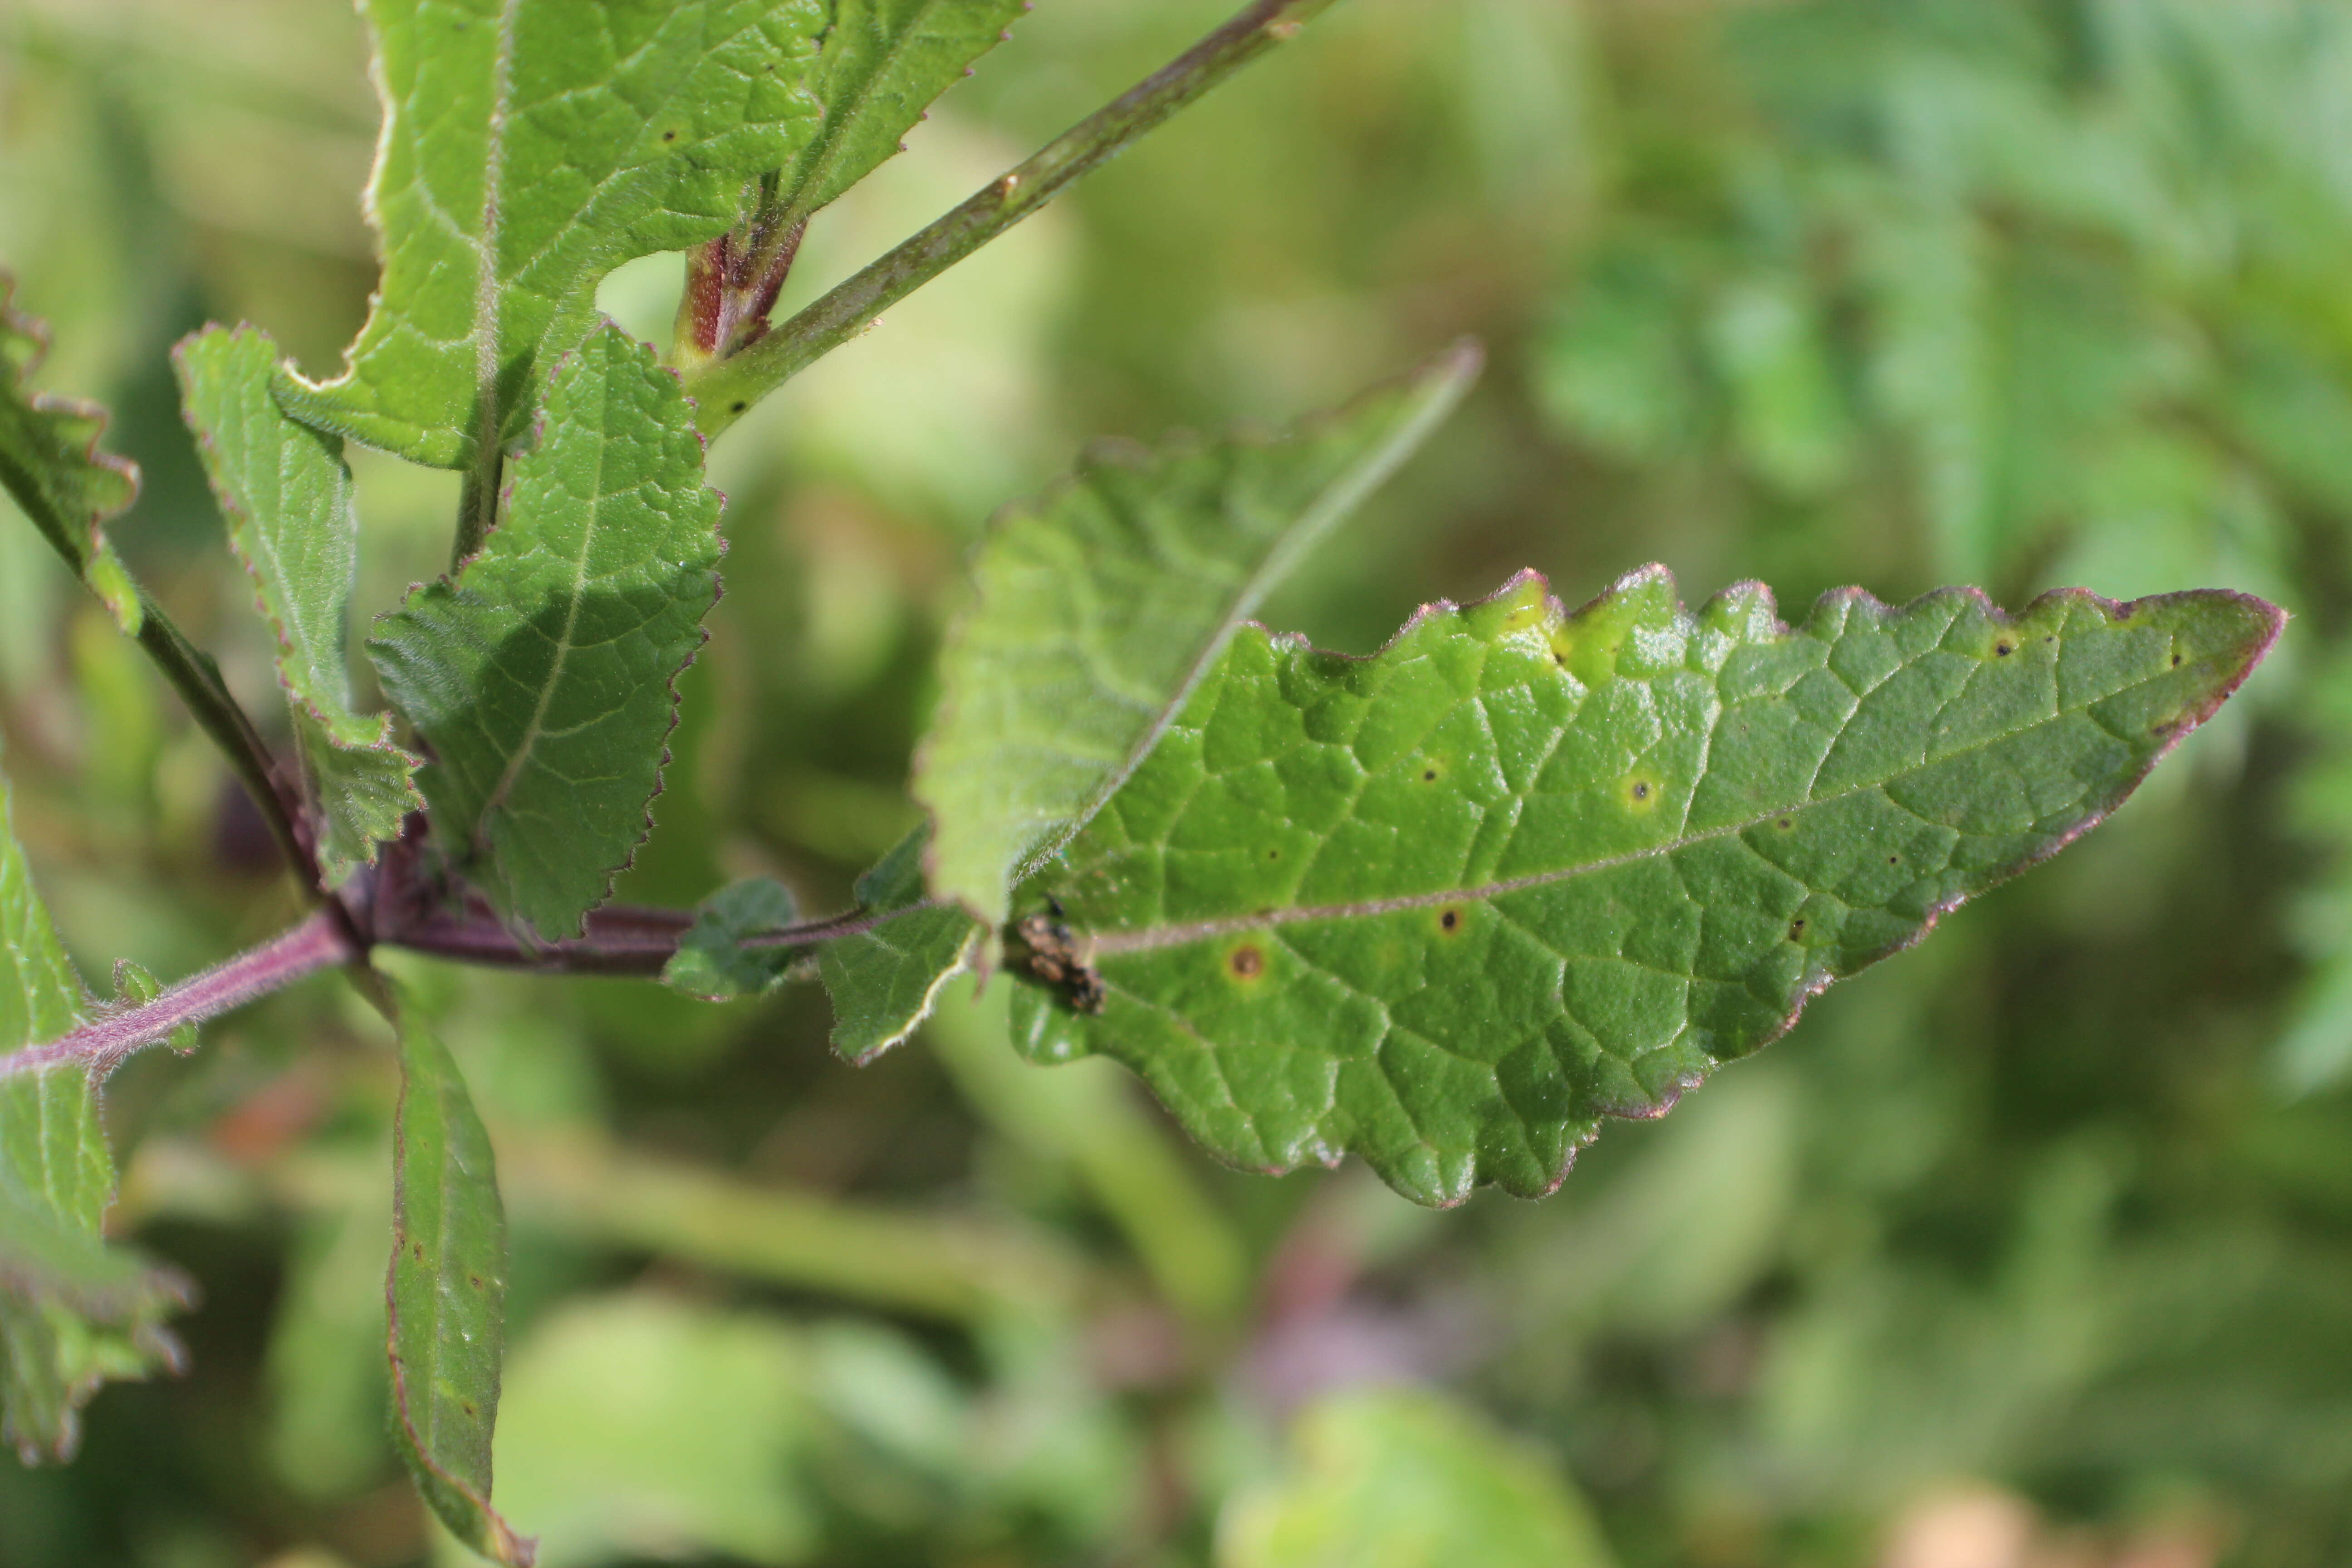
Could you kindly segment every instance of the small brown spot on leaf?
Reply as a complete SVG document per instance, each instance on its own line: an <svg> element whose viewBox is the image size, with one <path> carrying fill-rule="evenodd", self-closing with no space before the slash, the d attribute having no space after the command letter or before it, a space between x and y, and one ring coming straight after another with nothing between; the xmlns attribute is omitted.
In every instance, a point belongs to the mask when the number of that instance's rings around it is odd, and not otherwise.
<svg viewBox="0 0 2352 1568"><path fill-rule="evenodd" d="M1997 657L2004 658L2008 657L2014 652L2014 646L2005 639L1996 643L1994 651Z"/></svg>
<svg viewBox="0 0 2352 1568"><path fill-rule="evenodd" d="M2170 662L2171 667L2178 668L2183 661L2182 656L2177 652L2171 656Z"/></svg>
<svg viewBox="0 0 2352 1568"><path fill-rule="evenodd" d="M665 142L671 142L676 141L677 133L674 129L664 132L662 139Z"/></svg>
<svg viewBox="0 0 2352 1568"><path fill-rule="evenodd" d="M1265 957L1262 950L1254 944L1244 943L1233 951L1228 959L1229 966L1234 977L1246 980L1255 978L1264 973Z"/></svg>
<svg viewBox="0 0 2352 1568"><path fill-rule="evenodd" d="M1433 782L1437 777L1437 771L1433 768L1424 769L1423 775L1424 782Z"/></svg>
<svg viewBox="0 0 2352 1568"><path fill-rule="evenodd" d="M1780 829L1784 831L1792 829L1794 825L1792 816L1783 816L1777 820L1776 826Z"/></svg>
<svg viewBox="0 0 2352 1568"><path fill-rule="evenodd" d="M1450 933L1458 931L1462 926L1464 916L1463 910L1458 908L1449 907L1441 911L1438 922L1442 931Z"/></svg>
<svg viewBox="0 0 2352 1568"><path fill-rule="evenodd" d="M412 1249L415 1259L421 1264L425 1260L425 1251L420 1240L412 1244Z"/></svg>
<svg viewBox="0 0 2352 1568"><path fill-rule="evenodd" d="M1632 789L1633 797L1638 800L1646 800L1650 795L1651 785L1645 781L1636 781Z"/></svg>
<svg viewBox="0 0 2352 1568"><path fill-rule="evenodd" d="M1278 847L1271 847L1266 854L1269 861L1278 860L1280 857L1280 851Z"/></svg>
<svg viewBox="0 0 2352 1568"><path fill-rule="evenodd" d="M1798 917L1791 921L1789 932L1790 940L1794 941L1801 939L1806 928L1807 922L1803 917Z"/></svg>
<svg viewBox="0 0 2352 1568"><path fill-rule="evenodd" d="M471 1287L478 1290L483 1289L483 1281L478 1275L468 1275L468 1280Z"/></svg>

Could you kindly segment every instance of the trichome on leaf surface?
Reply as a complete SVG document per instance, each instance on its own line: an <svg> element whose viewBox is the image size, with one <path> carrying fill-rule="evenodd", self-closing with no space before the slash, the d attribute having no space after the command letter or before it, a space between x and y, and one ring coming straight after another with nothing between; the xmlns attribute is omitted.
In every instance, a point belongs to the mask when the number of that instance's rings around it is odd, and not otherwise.
<svg viewBox="0 0 2352 1568"><path fill-rule="evenodd" d="M999 515L971 559L971 600L940 655L940 703L910 784L929 820L859 882L856 909L811 921L775 883L737 884L688 910L609 902L658 807L677 689L722 583L722 500L704 478L705 446L754 401L1325 8L1328 0L1258 0L1168 67L794 318L767 319L811 220L870 170L1024 8L1007 0L488 0L436 7L370 0L386 122L369 197L385 265L374 308L340 376L314 385L253 328L204 330L175 355L184 414L274 647L294 752L273 755L212 666L130 578L103 531L135 495L135 473L101 449L103 416L29 389L42 329L11 310L0 323L0 480L163 670L251 790L311 911L285 937L168 990L134 974L96 1005L66 963L13 837L0 839L0 910L11 969L0 998L0 1344L6 1436L27 1458L71 1453L77 1409L102 1381L171 1363L179 1280L102 1240L113 1164L96 1117L103 1077L129 1053L317 971L338 966L395 1027L404 1084L395 1152L388 1364L398 1446L430 1505L458 1539L501 1563L530 1562L534 1546L491 1507L507 1243L489 1137L430 1020L370 963L377 948L556 973L638 975L714 999L815 977L832 993L838 1050L861 1064L908 1036L967 968L1003 972L1013 1049L1042 1064L1097 1053L1121 1060L1222 1160L1270 1173L1357 1153L1399 1193L1448 1205L1483 1184L1547 1194L1604 1116L1656 1116L1712 1069L1777 1037L1822 988L1920 940L1943 913L2092 828L2263 659L2284 617L2242 594L2188 591L2127 604L2053 593L2010 616L1965 588L1895 607L1840 591L1791 628L1755 584L1685 608L1662 568L1636 572L1572 615L1529 573L1471 606L1433 604L1370 658L1322 652L1250 620L1275 585L1438 426L1479 371L1470 345L1294 429L1090 449L1066 482ZM345 441L465 474L449 572L375 616L364 647L392 711L358 710L344 651L362 534ZM596 283L623 260L683 249L679 339L668 364L595 311Z"/></svg>

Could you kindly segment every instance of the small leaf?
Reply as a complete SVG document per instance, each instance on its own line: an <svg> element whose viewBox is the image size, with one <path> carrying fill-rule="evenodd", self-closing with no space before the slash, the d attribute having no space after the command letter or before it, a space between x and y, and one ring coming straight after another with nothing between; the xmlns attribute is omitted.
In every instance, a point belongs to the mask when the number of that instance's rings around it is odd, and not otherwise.
<svg viewBox="0 0 2352 1568"><path fill-rule="evenodd" d="M386 266L373 310L337 380L320 386L282 370L278 393L296 417L432 467L467 468L479 449L518 437L543 375L595 327L594 285L623 260L699 243L726 231L738 216L747 178L784 166L814 131L819 111L804 83L825 12L819 0L366 0L386 119L366 205L381 236Z"/></svg>
<svg viewBox="0 0 2352 1568"><path fill-rule="evenodd" d="M788 219L803 218L828 205L900 150L900 140L921 121L929 103L970 73L972 63L1003 39L1007 29L1028 9L1029 0L835 0L834 18L811 79L824 115L818 132L786 169L782 184Z"/></svg>
<svg viewBox="0 0 2352 1568"><path fill-rule="evenodd" d="M827 942L818 952L818 969L836 1012L832 1045L845 1059L862 1066L905 1039L930 1013L945 985L965 968L983 928L961 908L948 905L924 907L922 862L929 830L918 828L858 880L856 890L860 908L869 913L895 915L865 932Z"/></svg>
<svg viewBox="0 0 2352 1568"><path fill-rule="evenodd" d="M978 599L954 627L942 656L940 716L917 760L914 793L934 816L931 888L992 923L1002 921L1015 873L1066 841L1121 786L1175 717L1243 621L1311 546L1402 463L1461 397L1480 363L1475 347L1463 346L1403 381L1276 440L1176 441L1155 452L1107 444L1088 451L1073 478L1041 501L1011 510L994 522L973 563Z"/></svg>
<svg viewBox="0 0 2352 1568"><path fill-rule="evenodd" d="M433 750L419 776L436 841L453 864L473 878L508 923L543 939L576 935L583 912L604 900L646 832L677 706L673 683L704 639L699 622L717 596L719 497L702 481L702 447L676 377L654 365L649 353L608 324L559 370L550 389L540 443L512 464L503 521L456 575L416 589L402 609L381 618L368 647L387 692Z"/></svg>
<svg viewBox="0 0 2352 1568"><path fill-rule="evenodd" d="M388 1284L388 1343L395 1441L423 1495L445 1525L463 1542L502 1564L529 1565L536 1554L536 1542L517 1535L491 1506L492 1447L503 1358L507 1239L490 1142L452 1057L413 1007L394 996L403 1081L395 1128L393 1248Z"/></svg>
<svg viewBox="0 0 2352 1568"><path fill-rule="evenodd" d="M228 527L230 542L255 584L257 606L276 634L278 674L288 697L319 836L319 855L330 887L375 858L376 846L398 837L404 816L422 804L411 778L418 761L393 743L390 715L362 716L352 710L346 653L350 605L358 569L358 521L341 438L312 430L285 416L269 392L278 355L273 341L257 330L210 328L184 341L173 352L185 416Z"/></svg>
<svg viewBox="0 0 2352 1568"><path fill-rule="evenodd" d="M101 531L104 523L128 508L138 494L140 477L136 465L97 449L108 420L104 411L91 404L35 392L27 383L47 348L45 325L12 308L15 279L0 272L0 481L47 540L100 598L127 634L136 634L142 619L138 591Z"/></svg>
<svg viewBox="0 0 2352 1568"><path fill-rule="evenodd" d="M1295 1469L1286 1479L1241 1492L1219 1523L1216 1561L1221 1568L1445 1568L1474 1563L1483 1568L1608 1568L1613 1560L1588 1510L1553 1465L1511 1442L1475 1415L1429 1393L1383 1388L1325 1397L1300 1416L1292 1439Z"/></svg>
<svg viewBox="0 0 2352 1568"><path fill-rule="evenodd" d="M661 974L665 984L703 1000L722 1001L765 992L783 980L798 954L785 948L744 948L743 939L792 925L799 919L796 902L790 890L770 878L737 881L699 905L696 920Z"/></svg>
<svg viewBox="0 0 2352 1568"><path fill-rule="evenodd" d="M107 1378L139 1378L158 1365L177 1370L182 1352L160 1323L190 1298L186 1281L104 1244L101 1221L113 1195L115 1170L99 1118L95 1083L77 1062L0 1077L0 1435L28 1463L70 1458L79 1441L78 1412ZM36 893L12 828L5 784L0 784L0 1055L58 1037L86 1020L83 989Z"/></svg>
<svg viewBox="0 0 2352 1568"><path fill-rule="evenodd" d="M1647 568L1568 618L1531 573L1469 609L1433 605L1369 660L1331 655L1248 627L1126 787L1023 900L1058 897L1087 986L1026 974L1013 1007L1014 1039L1036 1060L1109 1054L1139 1071L1197 1137L1229 1162L1274 1172L1359 1152L1391 1186L1424 1204L1453 1204L1486 1181L1529 1196L1552 1190L1603 1115L1656 1115L1716 1066L1771 1041L1824 986L1918 941L1948 909L2057 851L2115 809L2158 759L2218 708L2275 640L2284 615L2248 595L2200 591L2118 605L2074 590L2042 596L2012 622L1971 591L1945 590L1895 610L1851 589L1826 595L1801 629L1781 627L1765 589L1742 584L1687 615L1664 569Z"/></svg>

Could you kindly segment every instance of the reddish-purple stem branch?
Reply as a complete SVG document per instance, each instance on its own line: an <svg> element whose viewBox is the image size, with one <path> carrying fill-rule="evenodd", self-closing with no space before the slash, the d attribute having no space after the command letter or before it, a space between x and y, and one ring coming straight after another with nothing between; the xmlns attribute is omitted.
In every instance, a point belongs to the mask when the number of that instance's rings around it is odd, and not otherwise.
<svg viewBox="0 0 2352 1568"><path fill-rule="evenodd" d="M589 914L583 937L535 947L523 944L486 910L434 911L394 930L378 931L380 942L457 962L549 973L648 977L659 975L696 919L693 911L614 905ZM887 911L858 910L743 938L740 944L749 948L781 949L813 946L829 940L862 934L895 919L932 906L928 901Z"/></svg>
<svg viewBox="0 0 2352 1568"><path fill-rule="evenodd" d="M176 1029L208 1020L319 971L350 963L360 956L339 910L320 910L279 936L175 986L145 1005L104 1016L56 1040L0 1057L0 1079L68 1063L80 1063L101 1077L139 1048L168 1038Z"/></svg>

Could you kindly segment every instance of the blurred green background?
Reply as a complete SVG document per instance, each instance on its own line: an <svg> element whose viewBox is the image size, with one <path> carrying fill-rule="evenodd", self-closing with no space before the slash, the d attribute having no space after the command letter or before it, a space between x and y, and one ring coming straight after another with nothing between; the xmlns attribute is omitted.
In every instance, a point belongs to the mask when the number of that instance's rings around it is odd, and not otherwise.
<svg viewBox="0 0 2352 1568"><path fill-rule="evenodd" d="M828 1056L821 994L712 1009L638 984L542 982L411 963L498 1133L516 1255L499 1497L550 1563L1025 1565L2198 1568L2352 1563L2352 3L2320 0L1349 0L1286 47L774 399L713 453L730 506L727 593L691 678L658 827L624 895L688 903L734 875L777 874L822 909L914 818L901 788L962 552L992 507L1049 480L1087 437L1292 417L1473 332L1492 353L1474 401L1266 617L1368 651L1425 598L1478 596L1533 563L1571 605L1655 558L1696 597L1759 576L1792 609L1848 581L1891 599L1967 580L2011 603L2066 583L2117 596L2213 584L2273 596L2298 617L2246 693L2091 839L1816 1005L1793 1035L1654 1123L1611 1126L1553 1200L1416 1212L1353 1168L1267 1181L1213 1167L1111 1068L1025 1068L1002 1045L1002 987L862 1073ZM127 1234L202 1281L185 1378L105 1392L71 1469L0 1472L0 1563L10 1568L377 1568L462 1557L433 1536L381 1433L389 1062L380 1033L337 984L320 980L213 1027L194 1058L142 1058L110 1089ZM173 405L165 349L205 320L253 320L323 373L360 322L374 268L357 200L374 134L361 25L339 0L0 0L0 256L57 337L43 384L105 399L148 482L120 543L258 712L278 710L267 655ZM26 528L0 527L0 727L26 847L79 961L184 973L270 932L292 912L258 826L167 693ZM810 298L1223 18L1234 0L1045 0L887 168L818 222L786 302ZM370 613L445 561L456 479L358 453ZM646 336L666 334L676 258L615 274L603 302Z"/></svg>

